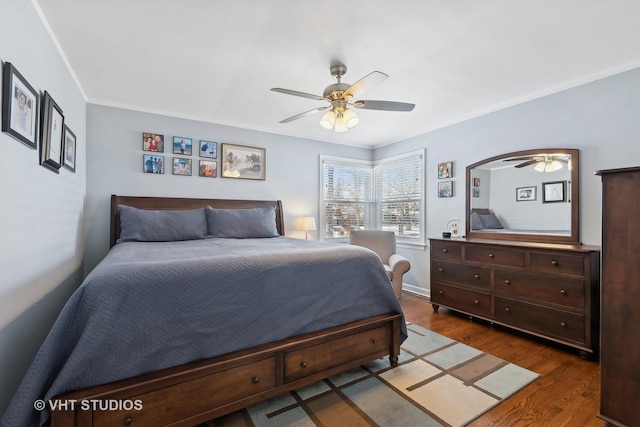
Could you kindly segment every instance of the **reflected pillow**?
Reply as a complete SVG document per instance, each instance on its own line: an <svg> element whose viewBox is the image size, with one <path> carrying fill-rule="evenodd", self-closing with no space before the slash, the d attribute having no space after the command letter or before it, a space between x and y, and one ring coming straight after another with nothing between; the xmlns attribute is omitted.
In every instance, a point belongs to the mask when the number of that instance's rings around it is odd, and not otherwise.
<svg viewBox="0 0 640 427"><path fill-rule="evenodd" d="M121 233L117 243L134 241L145 242L176 241L200 239L206 238L207 225L204 207L193 210L150 210L140 209L120 204L119 209L120 213Z"/></svg>
<svg viewBox="0 0 640 427"><path fill-rule="evenodd" d="M217 209L206 206L207 232L210 237L239 238L266 238L279 236L276 225L275 207L256 208L244 209Z"/></svg>
<svg viewBox="0 0 640 427"><path fill-rule="evenodd" d="M503 227L499 220L494 213L488 213L490 214L479 215L481 221L484 228L489 229L502 229Z"/></svg>
<svg viewBox="0 0 640 427"><path fill-rule="evenodd" d="M471 215L471 229L474 230L479 230L484 228L484 226L481 220L480 216L477 212L473 212Z"/></svg>

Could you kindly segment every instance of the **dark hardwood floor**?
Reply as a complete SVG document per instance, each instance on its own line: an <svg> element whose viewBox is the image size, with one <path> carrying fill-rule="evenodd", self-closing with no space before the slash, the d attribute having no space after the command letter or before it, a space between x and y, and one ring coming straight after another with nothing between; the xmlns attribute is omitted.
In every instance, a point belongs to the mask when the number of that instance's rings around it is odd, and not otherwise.
<svg viewBox="0 0 640 427"><path fill-rule="evenodd" d="M443 308L438 313L434 313L429 300L404 292L401 301L406 320L533 371L542 376L473 422L468 426L473 427L502 426L507 427L519 426L570 427L601 427L605 424L596 416L599 410L600 388L600 369L597 360L584 360L578 355L577 351L485 322L474 320Z"/></svg>

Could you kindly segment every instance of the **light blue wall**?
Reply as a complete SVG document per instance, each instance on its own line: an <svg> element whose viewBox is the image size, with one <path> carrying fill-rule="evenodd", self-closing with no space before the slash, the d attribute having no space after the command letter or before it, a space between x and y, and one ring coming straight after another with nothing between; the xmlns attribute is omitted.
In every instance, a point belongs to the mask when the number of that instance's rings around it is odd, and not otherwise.
<svg viewBox="0 0 640 427"><path fill-rule="evenodd" d="M448 218L465 218L465 169L467 165L502 153L535 148L578 148L580 152L580 177L581 241L586 244L599 245L601 241L601 180L593 172L602 169L640 165L640 68L587 84L441 129L375 150L374 160L420 148L426 148L427 237L440 236ZM413 264L407 280L421 292L428 292L429 284L428 247L425 251L405 249L405 254ZM437 198L437 164L445 161L454 161L454 198Z"/></svg>
<svg viewBox="0 0 640 427"><path fill-rule="evenodd" d="M4 411L35 354L66 300L82 280L82 264L84 251L83 212L86 185L85 166L86 103L47 32L31 2L24 0L2 0L0 15L0 60L12 63L37 91L48 90L64 112L65 120L77 137L76 174L64 169L58 175L39 165L38 151L25 146L5 133L0 133L0 193L2 200L0 217L0 414Z"/></svg>

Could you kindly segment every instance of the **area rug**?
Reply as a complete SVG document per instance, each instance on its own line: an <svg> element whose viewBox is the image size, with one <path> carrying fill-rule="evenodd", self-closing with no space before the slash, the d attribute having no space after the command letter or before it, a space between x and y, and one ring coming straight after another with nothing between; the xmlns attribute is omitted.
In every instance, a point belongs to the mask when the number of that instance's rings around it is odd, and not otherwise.
<svg viewBox="0 0 640 427"><path fill-rule="evenodd" d="M538 374L411 323L408 327L409 338L402 344L398 367L390 368L388 358L376 360L371 363L206 423L199 427L257 427L314 426L335 427L350 426L417 427L464 426L537 378Z"/></svg>

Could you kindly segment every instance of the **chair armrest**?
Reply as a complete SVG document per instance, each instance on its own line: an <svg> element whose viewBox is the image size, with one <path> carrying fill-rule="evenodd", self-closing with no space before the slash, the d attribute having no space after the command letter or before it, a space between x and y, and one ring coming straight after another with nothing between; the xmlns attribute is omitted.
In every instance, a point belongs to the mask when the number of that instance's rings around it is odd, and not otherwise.
<svg viewBox="0 0 640 427"><path fill-rule="evenodd" d="M401 275L410 270L410 265L409 261L405 257L401 255L396 253L397 254L391 254L389 258L389 266L391 270L394 277L396 277L396 274L401 276Z"/></svg>

